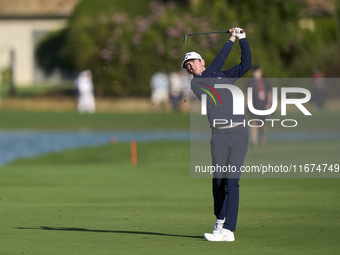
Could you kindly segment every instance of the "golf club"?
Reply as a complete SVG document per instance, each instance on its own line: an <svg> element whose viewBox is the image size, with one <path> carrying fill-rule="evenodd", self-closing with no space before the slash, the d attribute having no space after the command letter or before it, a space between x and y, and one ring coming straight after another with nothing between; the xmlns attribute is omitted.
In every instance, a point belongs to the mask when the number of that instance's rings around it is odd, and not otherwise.
<svg viewBox="0 0 340 255"><path fill-rule="evenodd" d="M186 34L184 37L183 43L185 44L187 39L187 36L196 35L208 34L219 33L231 33L228 31L215 31L211 32L206 32L196 33ZM241 33L245 32L243 30L242 29Z"/></svg>

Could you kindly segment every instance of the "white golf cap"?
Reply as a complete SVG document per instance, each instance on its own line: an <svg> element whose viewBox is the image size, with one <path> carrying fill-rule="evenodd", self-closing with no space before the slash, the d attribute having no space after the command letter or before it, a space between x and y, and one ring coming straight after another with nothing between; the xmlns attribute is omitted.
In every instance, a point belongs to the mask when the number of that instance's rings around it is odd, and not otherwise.
<svg viewBox="0 0 340 255"><path fill-rule="evenodd" d="M182 64L182 68L185 68L184 65L186 61L196 59L202 60L202 59L201 55L193 51L191 52L189 52L185 54Z"/></svg>

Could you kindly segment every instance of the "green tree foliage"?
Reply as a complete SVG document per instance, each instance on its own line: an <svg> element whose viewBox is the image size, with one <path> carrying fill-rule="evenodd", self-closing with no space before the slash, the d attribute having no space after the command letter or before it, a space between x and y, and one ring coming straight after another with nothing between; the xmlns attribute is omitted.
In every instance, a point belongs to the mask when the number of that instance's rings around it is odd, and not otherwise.
<svg viewBox="0 0 340 255"><path fill-rule="evenodd" d="M319 17L315 18L311 17L302 1L292 0L263 0L259 1L245 0L215 0L211 6L206 1L201 1L200 7L197 11L197 15L209 15L215 27L219 27L226 24L230 26L239 26L245 29L251 46L253 57L253 62L261 64L266 75L272 77L310 77L313 68L328 69L327 62L327 58L333 56L335 52L339 51L335 49L336 41L336 23L334 17Z"/></svg>
<svg viewBox="0 0 340 255"><path fill-rule="evenodd" d="M40 66L44 68L44 70L47 74L51 74L55 68L59 68L62 70L71 70L75 69L75 65L70 55L63 54L62 49L65 44L65 39L67 31L66 28L62 30L56 31L49 33L41 40L38 48L35 53L37 57L37 61Z"/></svg>
<svg viewBox="0 0 340 255"><path fill-rule="evenodd" d="M134 11L130 9L131 3L126 7L122 4L118 7L115 1L101 0L101 8L95 8L90 15L84 15L88 7L96 1L90 0L84 0L78 8L70 23L67 43L63 51L72 56L78 69L92 69L94 76L94 80L97 95L107 95L124 96L131 95L146 96L150 95L149 81L152 74L160 69L171 71L179 68L182 57L183 39L184 34L197 30L209 23L204 18L196 19L189 13L185 13L179 6L172 3L165 5L158 1L135 1L134 4L138 5L143 2L139 9L141 14L131 15Z"/></svg>
<svg viewBox="0 0 340 255"><path fill-rule="evenodd" d="M249 0L213 0L209 1L199 0L177 1L136 0L132 2L120 0L82 0L78 6L64 35L60 55L69 57L78 71L89 69L93 71L96 94L102 96L149 96L150 92L149 81L152 74L160 69L164 69L168 72L179 69L182 58L185 53L193 50L201 53L209 64L225 42L230 36L226 34L214 34L188 37L186 45L182 43L185 34L199 32L227 30L232 27L237 26L244 28L252 50L253 62L261 64L267 77L310 77L313 68L338 72L329 65L335 57L340 55L337 43L337 24L335 16L321 17L312 19L301 2L296 0L263 0L259 1ZM238 64L240 59L240 50L237 42L227 61L225 68ZM252 73L248 72L246 77L250 77Z"/></svg>

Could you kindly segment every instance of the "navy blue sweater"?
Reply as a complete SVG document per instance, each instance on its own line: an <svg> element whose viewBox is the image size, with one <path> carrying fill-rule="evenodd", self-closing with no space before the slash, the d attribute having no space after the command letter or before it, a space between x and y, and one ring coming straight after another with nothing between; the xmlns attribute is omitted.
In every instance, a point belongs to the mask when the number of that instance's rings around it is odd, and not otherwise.
<svg viewBox="0 0 340 255"><path fill-rule="evenodd" d="M195 76L191 83L192 90L199 100L201 100L201 95L209 91L216 101L207 94L207 115L211 127L213 127L213 119L224 119L228 120L227 126L232 121L233 123L238 122L243 122L245 119L245 115L233 115L233 98L230 90L224 88L222 89L216 89L214 91L208 87L214 88L214 84L222 83L225 84L232 84L246 73L251 68L252 64L251 53L248 41L245 37L244 39L238 40L241 48L241 60L240 64L236 65L231 68L226 70L221 70L234 44L232 41L226 42L211 64L200 74ZM214 92L216 91L221 100L221 103ZM201 79L203 78L210 78L208 79Z"/></svg>

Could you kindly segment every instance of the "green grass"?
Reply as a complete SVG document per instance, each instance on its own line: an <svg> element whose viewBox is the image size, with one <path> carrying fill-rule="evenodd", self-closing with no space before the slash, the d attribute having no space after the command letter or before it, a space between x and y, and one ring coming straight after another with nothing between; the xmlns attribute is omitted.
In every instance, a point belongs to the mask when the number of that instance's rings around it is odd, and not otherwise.
<svg viewBox="0 0 340 255"><path fill-rule="evenodd" d="M0 129L10 129L21 130L25 129L68 130L77 130L81 129L94 130L110 130L114 129L133 130L158 129L190 129L190 113L175 113L171 112L165 113L108 113L80 114L76 112L49 112L43 111L39 112L35 111L9 110L2 109L0 112ZM267 122L268 128L268 132L275 130L293 131L298 130L310 130L315 131L319 130L330 131L339 131L340 121L340 112L336 110L317 111L313 110L311 116L304 116L300 111L290 111L288 116L280 116L279 114L266 118L269 119L279 119L280 121L274 121L274 127L271 127L271 122ZM293 128L283 128L280 123L283 119L295 119L298 123L297 127ZM293 125L293 122L287 122L286 125Z"/></svg>
<svg viewBox="0 0 340 255"><path fill-rule="evenodd" d="M236 241L232 243L211 243L203 240L202 234L211 230L214 223L210 179L190 179L189 166L189 142L154 142L152 143L138 143L138 166L130 165L130 152L128 144L107 145L94 148L86 148L41 156L36 158L19 160L0 168L0 211L1 219L0 238L1 242L0 255L25 254L43 255L50 254L74 255L101 254L266 254L338 254L339 246L340 179L241 179L241 198ZM298 149L304 149L304 155L316 156L315 147L320 146L319 142L297 142L295 143L269 143L265 152L280 152L282 157L271 158L273 163L280 163L283 157L289 162L299 159ZM247 164L257 163L267 155L250 149L247 156ZM330 160L326 152L318 154L319 160Z"/></svg>
<svg viewBox="0 0 340 255"><path fill-rule="evenodd" d="M190 125L190 118L189 114L173 113L138 113L124 114L114 113L80 114L76 112L64 112L60 113L56 112L42 112L26 111L0 110L0 129L12 129L20 130L24 129L67 130L77 130L81 129L94 130L111 130L115 129L126 130L162 129L189 129Z"/></svg>
<svg viewBox="0 0 340 255"><path fill-rule="evenodd" d="M272 115L265 118L268 119L276 119L280 121L274 121L274 127L271 127L272 123L271 121L265 121L268 127L268 131L273 130L282 130L286 131L303 130L310 130L315 131L320 130L335 131L339 131L340 121L340 111L337 109L329 109L320 111L313 107L306 107L312 115L310 116L306 116L299 110L294 107L294 108L287 110L287 116L281 116L281 112L278 110ZM293 128L283 128L280 122L286 119L293 119L297 121L297 126ZM294 122L288 122L284 125L294 125ZM248 115L247 120L251 119ZM253 122L252 125L256 125Z"/></svg>

